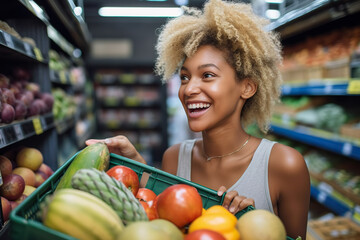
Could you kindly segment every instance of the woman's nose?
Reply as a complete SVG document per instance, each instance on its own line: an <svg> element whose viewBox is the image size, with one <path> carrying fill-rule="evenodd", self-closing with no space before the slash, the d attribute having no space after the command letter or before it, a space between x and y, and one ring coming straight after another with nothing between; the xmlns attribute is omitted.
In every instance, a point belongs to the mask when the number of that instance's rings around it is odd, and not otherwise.
<svg viewBox="0 0 360 240"><path fill-rule="evenodd" d="M184 93L189 96L192 95L200 93L201 89L200 86L201 81L198 79L194 77L192 77L188 82L185 87Z"/></svg>

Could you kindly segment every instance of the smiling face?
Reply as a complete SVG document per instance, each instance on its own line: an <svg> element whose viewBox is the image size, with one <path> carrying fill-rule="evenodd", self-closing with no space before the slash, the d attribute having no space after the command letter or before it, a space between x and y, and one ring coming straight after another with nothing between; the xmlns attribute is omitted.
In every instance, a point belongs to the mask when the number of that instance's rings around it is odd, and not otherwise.
<svg viewBox="0 0 360 240"><path fill-rule="evenodd" d="M244 86L243 82L236 79L235 70L227 62L222 51L210 45L200 46L194 55L186 59L180 71L181 84L178 94L187 115L189 126L192 131L198 132L208 130L222 126L230 126L228 127L240 126L240 113L245 100L241 97Z"/></svg>

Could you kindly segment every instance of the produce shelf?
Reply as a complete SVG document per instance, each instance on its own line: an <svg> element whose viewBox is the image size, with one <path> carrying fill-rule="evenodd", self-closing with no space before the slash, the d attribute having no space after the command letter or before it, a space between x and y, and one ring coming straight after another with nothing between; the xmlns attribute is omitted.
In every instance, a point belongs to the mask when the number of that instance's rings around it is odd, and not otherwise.
<svg viewBox="0 0 360 240"><path fill-rule="evenodd" d="M328 192L311 185L311 196L319 202L333 211L337 214L343 216L348 216L352 214L353 210L353 208L348 206L344 203L336 199L330 194Z"/></svg>
<svg viewBox="0 0 360 240"><path fill-rule="evenodd" d="M344 80L348 82L344 83L338 83L326 82L326 80L323 80L323 83L314 83L296 84L298 85L292 84L286 84L282 86L282 95L284 96L297 95L332 95L337 96L356 95L360 95L360 90L354 91L352 87L353 85L354 84L350 84L349 85L349 80ZM355 81L360 81L358 80L352 80ZM352 83L352 81L350 81L350 83Z"/></svg>
<svg viewBox="0 0 360 240"><path fill-rule="evenodd" d="M303 6L293 6L297 8L287 12L281 17L267 26L267 30L273 30L280 31L282 38L287 38L322 25L332 22L337 19L340 19L345 17L360 12L360 2L355 0L343 1L321 0L315 0Z"/></svg>
<svg viewBox="0 0 360 240"><path fill-rule="evenodd" d="M74 126L76 121L75 119L75 115L71 115L73 116L65 117L64 119L60 120L55 120L55 124L57 132L57 133L61 135L62 134L66 132L66 131Z"/></svg>
<svg viewBox="0 0 360 240"><path fill-rule="evenodd" d="M58 71L50 70L50 78L51 82L64 85L72 85L71 78L70 79L70 74L66 71Z"/></svg>
<svg viewBox="0 0 360 240"><path fill-rule="evenodd" d="M128 97L128 98L121 100L120 100L113 98L100 99L100 104L102 108L140 108L138 109L145 108L159 108L162 104L158 101L144 101L140 99L136 98L132 98Z"/></svg>
<svg viewBox="0 0 360 240"><path fill-rule="evenodd" d="M303 126L296 126L293 128L289 128L273 124L271 126L271 131L276 134L281 135L286 137L303 143L321 148L329 151L359 160L360 160L360 145L354 142L348 141L342 138L336 134L328 134L328 136L322 136L323 132L315 129Z"/></svg>
<svg viewBox="0 0 360 240"><path fill-rule="evenodd" d="M47 63L47 61L44 57L39 48L33 46L21 40L2 30L0 30L0 45L4 46L4 48L0 50L1 53L15 59L20 55L24 56L28 58L32 61L38 61L43 63Z"/></svg>
<svg viewBox="0 0 360 240"><path fill-rule="evenodd" d="M4 147L8 146L12 144L28 138L35 135L40 135L45 131L54 127L54 120L53 115L54 114L50 113L45 115L32 117L32 118L21 121L16 121L10 124L0 126L0 149Z"/></svg>

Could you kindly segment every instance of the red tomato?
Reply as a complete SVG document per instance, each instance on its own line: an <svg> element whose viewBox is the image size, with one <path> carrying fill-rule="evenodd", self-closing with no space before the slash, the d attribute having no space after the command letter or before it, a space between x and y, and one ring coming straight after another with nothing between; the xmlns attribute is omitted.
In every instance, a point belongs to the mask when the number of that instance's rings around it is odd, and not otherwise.
<svg viewBox="0 0 360 240"><path fill-rule="evenodd" d="M142 200L147 202L152 201L156 198L157 195L151 190L146 188L139 188L139 189L136 196L137 199Z"/></svg>
<svg viewBox="0 0 360 240"><path fill-rule="evenodd" d="M202 214L202 210L203 206L202 203L202 199L196 188L185 184L177 184L169 187L164 190L158 197L156 205L159 218L168 220L173 223L178 227L181 228L185 226L190 223Z"/></svg>
<svg viewBox="0 0 360 240"><path fill-rule="evenodd" d="M140 200L140 202L144 209L147 215L147 216L150 221L154 219L157 219L158 217L158 215L155 207L151 206L149 206L149 204L147 202Z"/></svg>
<svg viewBox="0 0 360 240"><path fill-rule="evenodd" d="M224 236L217 232L211 230L205 229L199 229L201 230L197 230L185 236L184 240L226 240Z"/></svg>
<svg viewBox="0 0 360 240"><path fill-rule="evenodd" d="M135 171L130 168L125 166L118 165L109 169L106 173L111 177L115 178L116 180L121 181L136 197L136 195L138 191L140 182L139 183L139 178Z"/></svg>

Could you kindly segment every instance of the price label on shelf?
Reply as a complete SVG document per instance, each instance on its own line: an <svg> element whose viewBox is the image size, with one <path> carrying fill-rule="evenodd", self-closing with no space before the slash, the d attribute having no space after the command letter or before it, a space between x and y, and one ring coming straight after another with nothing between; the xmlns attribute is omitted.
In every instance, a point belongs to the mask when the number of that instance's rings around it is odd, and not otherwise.
<svg viewBox="0 0 360 240"><path fill-rule="evenodd" d="M324 93L326 94L330 94L333 90L333 84L326 84L324 88Z"/></svg>
<svg viewBox="0 0 360 240"><path fill-rule="evenodd" d="M6 142L4 134L3 129L0 129L0 148L4 147L6 144Z"/></svg>
<svg viewBox="0 0 360 240"><path fill-rule="evenodd" d="M11 35L5 32L3 33L7 46L14 49L15 47L13 40Z"/></svg>
<svg viewBox="0 0 360 240"><path fill-rule="evenodd" d="M349 94L360 94L360 80L351 80L348 85L347 92Z"/></svg>
<svg viewBox="0 0 360 240"><path fill-rule="evenodd" d="M342 153L347 156L351 155L353 147L351 143L346 142L345 144L344 142L342 149Z"/></svg>
<svg viewBox="0 0 360 240"><path fill-rule="evenodd" d="M20 125L18 124L17 124L13 125L13 126L15 133L16 136L18 140L20 140L24 138L24 135Z"/></svg>
<svg viewBox="0 0 360 240"><path fill-rule="evenodd" d="M40 119L42 127L42 129L47 129L47 125L45 117L41 117Z"/></svg>
<svg viewBox="0 0 360 240"><path fill-rule="evenodd" d="M322 191L320 191L317 197L318 202L320 203L324 203L328 195L324 192Z"/></svg>
<svg viewBox="0 0 360 240"><path fill-rule="evenodd" d="M36 59L40 61L43 61L43 57L41 52L40 49L35 47L34 50Z"/></svg>
<svg viewBox="0 0 360 240"><path fill-rule="evenodd" d="M34 55L32 51L32 48L28 43L24 42L24 47L27 54L27 55L31 56L35 56Z"/></svg>
<svg viewBox="0 0 360 240"><path fill-rule="evenodd" d="M36 134L38 135L42 133L43 133L43 131L40 119L39 118L35 118L34 120L33 118L33 124L35 131Z"/></svg>
<svg viewBox="0 0 360 240"><path fill-rule="evenodd" d="M330 195L331 195L333 191L333 187L328 184L324 182L320 182L322 183L319 183L318 188L322 191Z"/></svg>

